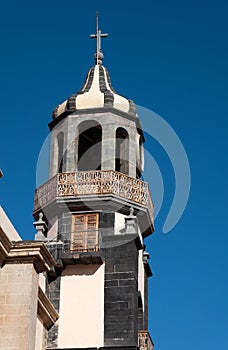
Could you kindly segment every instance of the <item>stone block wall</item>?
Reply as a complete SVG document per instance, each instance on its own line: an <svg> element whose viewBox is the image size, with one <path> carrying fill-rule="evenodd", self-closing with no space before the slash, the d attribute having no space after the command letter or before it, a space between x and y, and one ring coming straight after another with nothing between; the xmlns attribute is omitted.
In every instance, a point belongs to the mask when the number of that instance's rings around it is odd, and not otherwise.
<svg viewBox="0 0 228 350"><path fill-rule="evenodd" d="M38 276L32 264L27 264L23 265L17 264L7 264L1 269L0 280L0 349L3 350L35 350L35 345L36 325L37 319L37 309L38 287Z"/></svg>
<svg viewBox="0 0 228 350"><path fill-rule="evenodd" d="M104 324L105 346L118 346L122 347L129 346L137 347L138 339L138 250L134 241L114 247L105 249L104 251L106 264L105 269L105 310Z"/></svg>
<svg viewBox="0 0 228 350"><path fill-rule="evenodd" d="M61 277L58 277L58 278L51 282L46 284L46 294L49 299L55 308L57 312L59 312L60 300L60 287ZM48 348L57 348L58 342L58 330L59 326L57 322L49 331L47 334L47 344Z"/></svg>

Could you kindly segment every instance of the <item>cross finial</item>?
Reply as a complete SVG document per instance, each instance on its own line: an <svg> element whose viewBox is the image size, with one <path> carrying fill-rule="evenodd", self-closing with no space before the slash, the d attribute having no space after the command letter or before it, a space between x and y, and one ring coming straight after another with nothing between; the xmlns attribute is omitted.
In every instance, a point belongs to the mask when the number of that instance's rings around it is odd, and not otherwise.
<svg viewBox="0 0 228 350"><path fill-rule="evenodd" d="M99 24L98 11L96 14L96 34L91 34L90 37L92 38L96 38L97 43L96 48L96 52L94 56L96 64L99 65L101 65L104 56L101 49L101 38L102 38L108 37L108 34L103 34L99 28Z"/></svg>

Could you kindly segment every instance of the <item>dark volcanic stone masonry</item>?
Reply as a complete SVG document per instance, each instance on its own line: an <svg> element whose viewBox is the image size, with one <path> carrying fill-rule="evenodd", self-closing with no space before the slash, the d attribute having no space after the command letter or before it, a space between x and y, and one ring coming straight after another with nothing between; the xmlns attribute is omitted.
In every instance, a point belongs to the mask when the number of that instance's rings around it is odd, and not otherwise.
<svg viewBox="0 0 228 350"><path fill-rule="evenodd" d="M104 324L105 346L114 346L114 345L122 347L137 346L138 338L138 273L138 251L134 240L127 243L114 247L104 249L105 263L105 296L104 315L105 313Z"/></svg>

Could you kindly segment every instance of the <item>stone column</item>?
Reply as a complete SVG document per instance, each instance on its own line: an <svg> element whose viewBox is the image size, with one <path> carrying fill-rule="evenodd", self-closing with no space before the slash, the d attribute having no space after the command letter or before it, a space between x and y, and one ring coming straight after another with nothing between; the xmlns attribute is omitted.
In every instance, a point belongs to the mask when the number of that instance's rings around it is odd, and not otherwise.
<svg viewBox="0 0 228 350"><path fill-rule="evenodd" d="M129 133L129 176L134 177L136 177L136 163L137 149L138 145L136 143L136 132L135 128L130 128Z"/></svg>
<svg viewBox="0 0 228 350"><path fill-rule="evenodd" d="M101 162L102 162L101 166L101 170L115 170L115 136L116 130L112 120L114 118L110 116L110 123L108 123L108 120L109 116L107 116L107 124L103 124L102 127L102 155Z"/></svg>
<svg viewBox="0 0 228 350"><path fill-rule="evenodd" d="M49 169L49 178L51 178L57 173L58 169L58 162L57 145L56 134L53 130L50 135L50 155L49 164L50 162Z"/></svg>
<svg viewBox="0 0 228 350"><path fill-rule="evenodd" d="M64 167L64 171L69 172L73 172L77 171L77 166L78 146L78 129L76 124L75 126L75 121L72 117L72 119L68 118L68 125L66 135L66 142L64 146L64 155L65 153L64 160L65 165Z"/></svg>

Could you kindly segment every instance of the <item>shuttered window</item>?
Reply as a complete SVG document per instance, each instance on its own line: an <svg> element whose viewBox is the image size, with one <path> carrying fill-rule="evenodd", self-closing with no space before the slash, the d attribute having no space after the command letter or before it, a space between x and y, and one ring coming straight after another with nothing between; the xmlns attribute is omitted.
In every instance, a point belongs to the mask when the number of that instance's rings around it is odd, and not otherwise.
<svg viewBox="0 0 228 350"><path fill-rule="evenodd" d="M74 251L97 251L98 249L98 226L99 214L97 213L92 213L88 214L82 214L78 215L78 214L72 216L72 223L71 244L71 250Z"/></svg>

